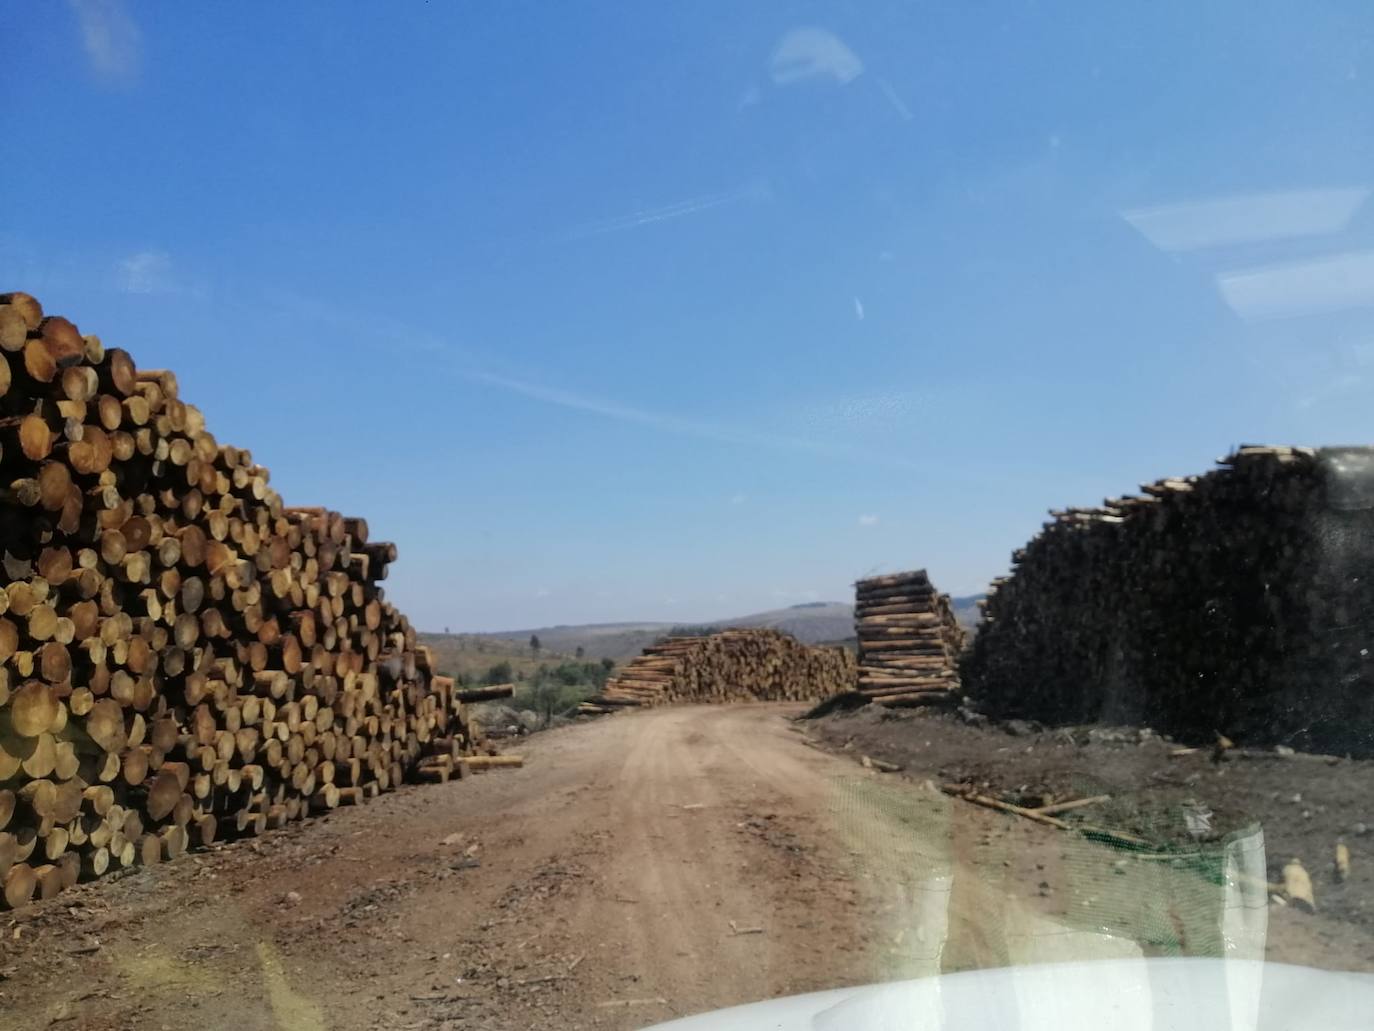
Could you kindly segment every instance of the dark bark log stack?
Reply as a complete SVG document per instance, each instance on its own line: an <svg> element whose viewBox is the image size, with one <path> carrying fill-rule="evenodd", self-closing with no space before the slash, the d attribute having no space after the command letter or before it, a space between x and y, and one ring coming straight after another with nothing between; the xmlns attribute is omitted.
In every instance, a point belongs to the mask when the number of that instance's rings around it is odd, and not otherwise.
<svg viewBox="0 0 1374 1031"><path fill-rule="evenodd" d="M859 651L857 688L869 699L890 706L915 706L951 704L960 698L959 656L964 644L964 633L955 618L949 596L937 592L924 569L864 579L857 583L855 615Z"/></svg>
<svg viewBox="0 0 1374 1031"><path fill-rule="evenodd" d="M1217 731L1243 743L1281 743L1332 752L1374 756L1374 452L1369 448L1242 447L1209 473L1144 485L1143 495L1108 500L1102 507L1055 512L1040 534L1014 556L1013 574L996 583L985 604L983 622L964 666L965 688L992 714L1061 722L1139 723L1194 741L1211 740Z"/></svg>
<svg viewBox="0 0 1374 1031"><path fill-rule="evenodd" d="M138 371L129 355L82 334L66 319L48 316L28 294L0 295L0 844L0 900L11 907L117 868L159 861L222 837L255 833L386 790L426 769L446 768L477 744L451 679L436 676L407 619L387 602L379 585L395 555L395 545L370 541L366 522L320 508L286 508L249 452L216 441L169 371Z"/></svg>
<svg viewBox="0 0 1374 1031"><path fill-rule="evenodd" d="M733 629L708 635L670 638L648 648L607 683L603 693L579 706L580 713L602 713L625 707L683 702L805 701L819 700L853 688L855 673L853 654L842 648L808 646L779 631L767 629Z"/></svg>

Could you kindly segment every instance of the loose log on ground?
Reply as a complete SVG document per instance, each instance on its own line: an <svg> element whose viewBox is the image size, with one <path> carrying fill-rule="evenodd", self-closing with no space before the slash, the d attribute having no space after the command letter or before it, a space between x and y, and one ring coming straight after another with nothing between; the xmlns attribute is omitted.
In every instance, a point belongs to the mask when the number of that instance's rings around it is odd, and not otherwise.
<svg viewBox="0 0 1374 1031"><path fill-rule="evenodd" d="M459 761L470 770L475 771L497 768L517 768L523 765L523 758L518 755L473 755L462 757Z"/></svg>
<svg viewBox="0 0 1374 1031"><path fill-rule="evenodd" d="M1111 795L1099 795L1034 807L1033 811L1040 815L1049 816L1111 801Z"/></svg>
<svg viewBox="0 0 1374 1031"><path fill-rule="evenodd" d="M455 696L458 701L468 704L510 697L514 694L514 685L509 683L457 690Z"/></svg>
<svg viewBox="0 0 1374 1031"><path fill-rule="evenodd" d="M1307 912L1315 912L1316 906L1310 877L1299 859L1294 858L1283 867L1282 874L1285 893L1290 903Z"/></svg>
<svg viewBox="0 0 1374 1031"><path fill-rule="evenodd" d="M979 793L961 785L942 785L941 790L945 793L983 807L1022 817L1063 830L1070 829L1071 825L1054 817L1042 814L1034 810L1014 805Z"/></svg>

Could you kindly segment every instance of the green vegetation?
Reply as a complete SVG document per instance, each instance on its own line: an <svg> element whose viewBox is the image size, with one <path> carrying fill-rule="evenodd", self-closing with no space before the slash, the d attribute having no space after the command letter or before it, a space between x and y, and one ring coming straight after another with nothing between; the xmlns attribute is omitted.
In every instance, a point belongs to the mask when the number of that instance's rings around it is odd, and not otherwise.
<svg viewBox="0 0 1374 1031"><path fill-rule="evenodd" d="M541 654L537 657L532 654L527 644L528 634L514 641L483 635L421 633L418 641L432 649L436 669L455 678L464 685L484 684L493 666L507 662L510 671L495 683L518 682L530 679L541 665L558 663L571 658L572 648L563 654L541 642Z"/></svg>
<svg viewBox="0 0 1374 1031"><path fill-rule="evenodd" d="M541 645L537 657L525 640L511 641L485 635L420 634L420 642L432 648L436 668L466 687L510 683L517 685L511 700L497 703L538 714L546 724L556 715L567 713L602 689L617 664L610 658L583 659L553 653Z"/></svg>
<svg viewBox="0 0 1374 1031"><path fill-rule="evenodd" d="M556 665L541 665L531 678L517 688L511 704L515 709L537 712L547 725L553 716L569 712L581 702L601 691L614 666L613 660L605 659L598 661L564 661Z"/></svg>
<svg viewBox="0 0 1374 1031"><path fill-rule="evenodd" d="M673 627L664 635L658 639L659 643L673 637L703 637L712 635L720 632L722 628L717 626L701 625L679 625Z"/></svg>
<svg viewBox="0 0 1374 1031"><path fill-rule="evenodd" d="M514 680L514 673L510 661L504 660L494 664L488 669L481 681L485 684L492 685L509 683Z"/></svg>

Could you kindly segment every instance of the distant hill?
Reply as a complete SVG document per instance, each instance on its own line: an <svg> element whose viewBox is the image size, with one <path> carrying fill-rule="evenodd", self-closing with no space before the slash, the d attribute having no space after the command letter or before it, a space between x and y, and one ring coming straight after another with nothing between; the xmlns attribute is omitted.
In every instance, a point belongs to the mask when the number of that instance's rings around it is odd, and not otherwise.
<svg viewBox="0 0 1374 1031"><path fill-rule="evenodd" d="M853 609L850 604L833 602L814 602L711 622L711 626L778 629L788 633L805 643L817 643L842 639L853 635Z"/></svg>
<svg viewBox="0 0 1374 1031"><path fill-rule="evenodd" d="M577 625L562 625L466 636L480 639L485 638L502 643L505 647L523 648L528 655L528 644L531 634L538 637L543 651L574 655L578 647L582 647L584 656L589 659L611 658L618 661L637 655L647 646L672 629L675 624L667 623L645 622Z"/></svg>
<svg viewBox="0 0 1374 1031"><path fill-rule="evenodd" d="M510 664L513 678L518 680L529 678L541 664L556 665L574 656L570 653L564 654L554 649L542 647L537 657L528 646L528 636L521 643L488 635L425 633L417 634L419 643L432 648L437 669L445 674L480 679L496 664L506 662Z"/></svg>
<svg viewBox="0 0 1374 1031"><path fill-rule="evenodd" d="M986 594L978 594L960 597L952 597L951 601L957 621L969 632L975 632L981 614L977 603L986 598Z"/></svg>
<svg viewBox="0 0 1374 1031"><path fill-rule="evenodd" d="M470 648L485 639L502 652L529 656L528 642L532 634L539 638L542 651L547 654L574 655L580 646L587 659L611 658L619 662L637 655L648 645L675 630L687 630L702 626L716 627L773 628L789 633L801 641L812 644L846 642L854 638L853 609L850 604L837 602L812 602L769 611L708 621L702 624L677 624L658 622L563 625L480 634L453 635L464 638ZM972 631L978 619L977 603L984 594L952 598L956 616L962 625Z"/></svg>

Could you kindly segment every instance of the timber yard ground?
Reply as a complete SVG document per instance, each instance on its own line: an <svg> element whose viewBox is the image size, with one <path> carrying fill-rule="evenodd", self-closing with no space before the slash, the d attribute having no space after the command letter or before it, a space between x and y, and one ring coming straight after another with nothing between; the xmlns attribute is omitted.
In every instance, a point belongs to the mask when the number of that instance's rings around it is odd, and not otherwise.
<svg viewBox="0 0 1374 1031"><path fill-rule="evenodd" d="M1205 751L1176 756L1171 744L1138 732L971 725L954 716L875 708L797 724L798 705L653 708L561 728L520 741L525 768L401 790L302 824L86 885L0 919L0 1028L302 1029L633 1028L689 1013L772 996L983 966L1094 956L1216 954L1222 950L1333 969L1374 970L1374 914L1365 910L1374 874L1364 854L1366 823L1374 826L1374 763L1291 758L1218 761ZM942 795L934 786L955 781L1025 803L1109 793L1113 800L1073 812L1071 819L1149 838L1155 847L1139 854ZM1290 858L1301 857L1315 882L1316 913L1278 903L1261 883L1248 908L1228 910L1215 859L1228 839L1253 852L1262 829L1261 876L1273 881ZM1338 838L1354 853L1349 880L1334 884L1329 857ZM902 772L878 773L863 757L899 764ZM1202 830L1178 814L1203 814Z"/></svg>

